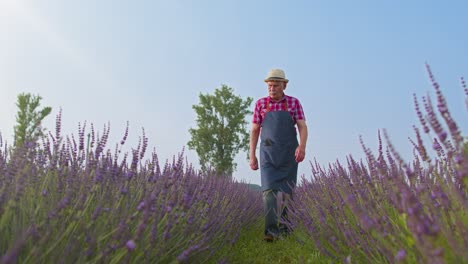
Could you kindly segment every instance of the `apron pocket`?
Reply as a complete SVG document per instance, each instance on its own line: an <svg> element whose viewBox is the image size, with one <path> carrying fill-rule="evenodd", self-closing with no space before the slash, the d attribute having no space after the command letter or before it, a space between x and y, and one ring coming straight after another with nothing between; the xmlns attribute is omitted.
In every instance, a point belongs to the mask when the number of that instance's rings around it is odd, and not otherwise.
<svg viewBox="0 0 468 264"><path fill-rule="evenodd" d="M295 160L294 154L295 148L290 144L280 145L276 144L272 146L263 145L261 149L261 158L260 163L262 167L267 167L282 168L291 166Z"/></svg>

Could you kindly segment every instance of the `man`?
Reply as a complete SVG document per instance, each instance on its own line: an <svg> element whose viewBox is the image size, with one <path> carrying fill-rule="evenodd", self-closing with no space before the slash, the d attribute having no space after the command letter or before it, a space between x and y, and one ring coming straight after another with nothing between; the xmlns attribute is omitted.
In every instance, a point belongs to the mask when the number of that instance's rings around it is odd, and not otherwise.
<svg viewBox="0 0 468 264"><path fill-rule="evenodd" d="M287 224L287 207L282 205L281 220L278 225L277 196L281 194L283 202L287 203L297 182L297 173L298 163L304 160L308 133L303 110L299 100L284 93L288 82L282 69L271 69L264 81L268 84L268 96L258 100L255 105L252 127L250 137L250 166L252 170L259 170L259 163L256 154L256 150L259 137L261 135L260 150L260 161L261 181L265 214L265 228L264 241L271 242L281 234L286 235L291 231ZM296 125L299 132L300 140L298 144L297 138Z"/></svg>

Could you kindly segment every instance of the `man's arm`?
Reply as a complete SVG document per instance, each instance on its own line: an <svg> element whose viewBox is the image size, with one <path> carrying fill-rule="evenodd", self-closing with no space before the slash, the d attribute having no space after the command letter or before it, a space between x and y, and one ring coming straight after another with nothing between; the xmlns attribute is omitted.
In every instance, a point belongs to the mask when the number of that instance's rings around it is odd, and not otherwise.
<svg viewBox="0 0 468 264"><path fill-rule="evenodd" d="M258 165L258 161L256 155L256 150L260 132L261 127L259 124L253 123L252 126L250 136L250 150L249 154L250 160L250 166L252 170L258 170L259 166Z"/></svg>
<svg viewBox="0 0 468 264"><path fill-rule="evenodd" d="M296 162L301 162L303 161L305 157L305 153L308 135L308 131L307 126L305 120L297 120L297 126L299 131L300 139L299 145L296 149L295 156Z"/></svg>

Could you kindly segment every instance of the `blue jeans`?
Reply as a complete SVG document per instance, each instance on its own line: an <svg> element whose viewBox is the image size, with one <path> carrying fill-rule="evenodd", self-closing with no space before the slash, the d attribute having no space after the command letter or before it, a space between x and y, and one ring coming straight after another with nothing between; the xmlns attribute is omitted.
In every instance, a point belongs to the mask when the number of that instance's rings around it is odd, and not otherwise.
<svg viewBox="0 0 468 264"><path fill-rule="evenodd" d="M265 214L265 235L269 234L275 236L282 234L288 234L291 230L289 221L287 215L287 206L288 202L292 199L292 195L276 190L268 189L263 192L263 199ZM282 211L280 217L278 217L278 210ZM280 221L277 219L280 218ZM280 197L277 196L280 195Z"/></svg>

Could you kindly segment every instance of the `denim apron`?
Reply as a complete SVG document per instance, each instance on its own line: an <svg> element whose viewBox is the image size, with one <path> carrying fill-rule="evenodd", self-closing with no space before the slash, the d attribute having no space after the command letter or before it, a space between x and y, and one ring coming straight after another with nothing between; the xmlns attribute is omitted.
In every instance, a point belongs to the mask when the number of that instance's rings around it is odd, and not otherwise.
<svg viewBox="0 0 468 264"><path fill-rule="evenodd" d="M292 194L292 190L295 186L297 181L297 174L298 164L295 160L295 151L298 145L294 121L288 110L287 99L284 99L283 107L282 111L270 111L270 98L268 98L266 112L261 127L260 158L262 192L269 189Z"/></svg>

